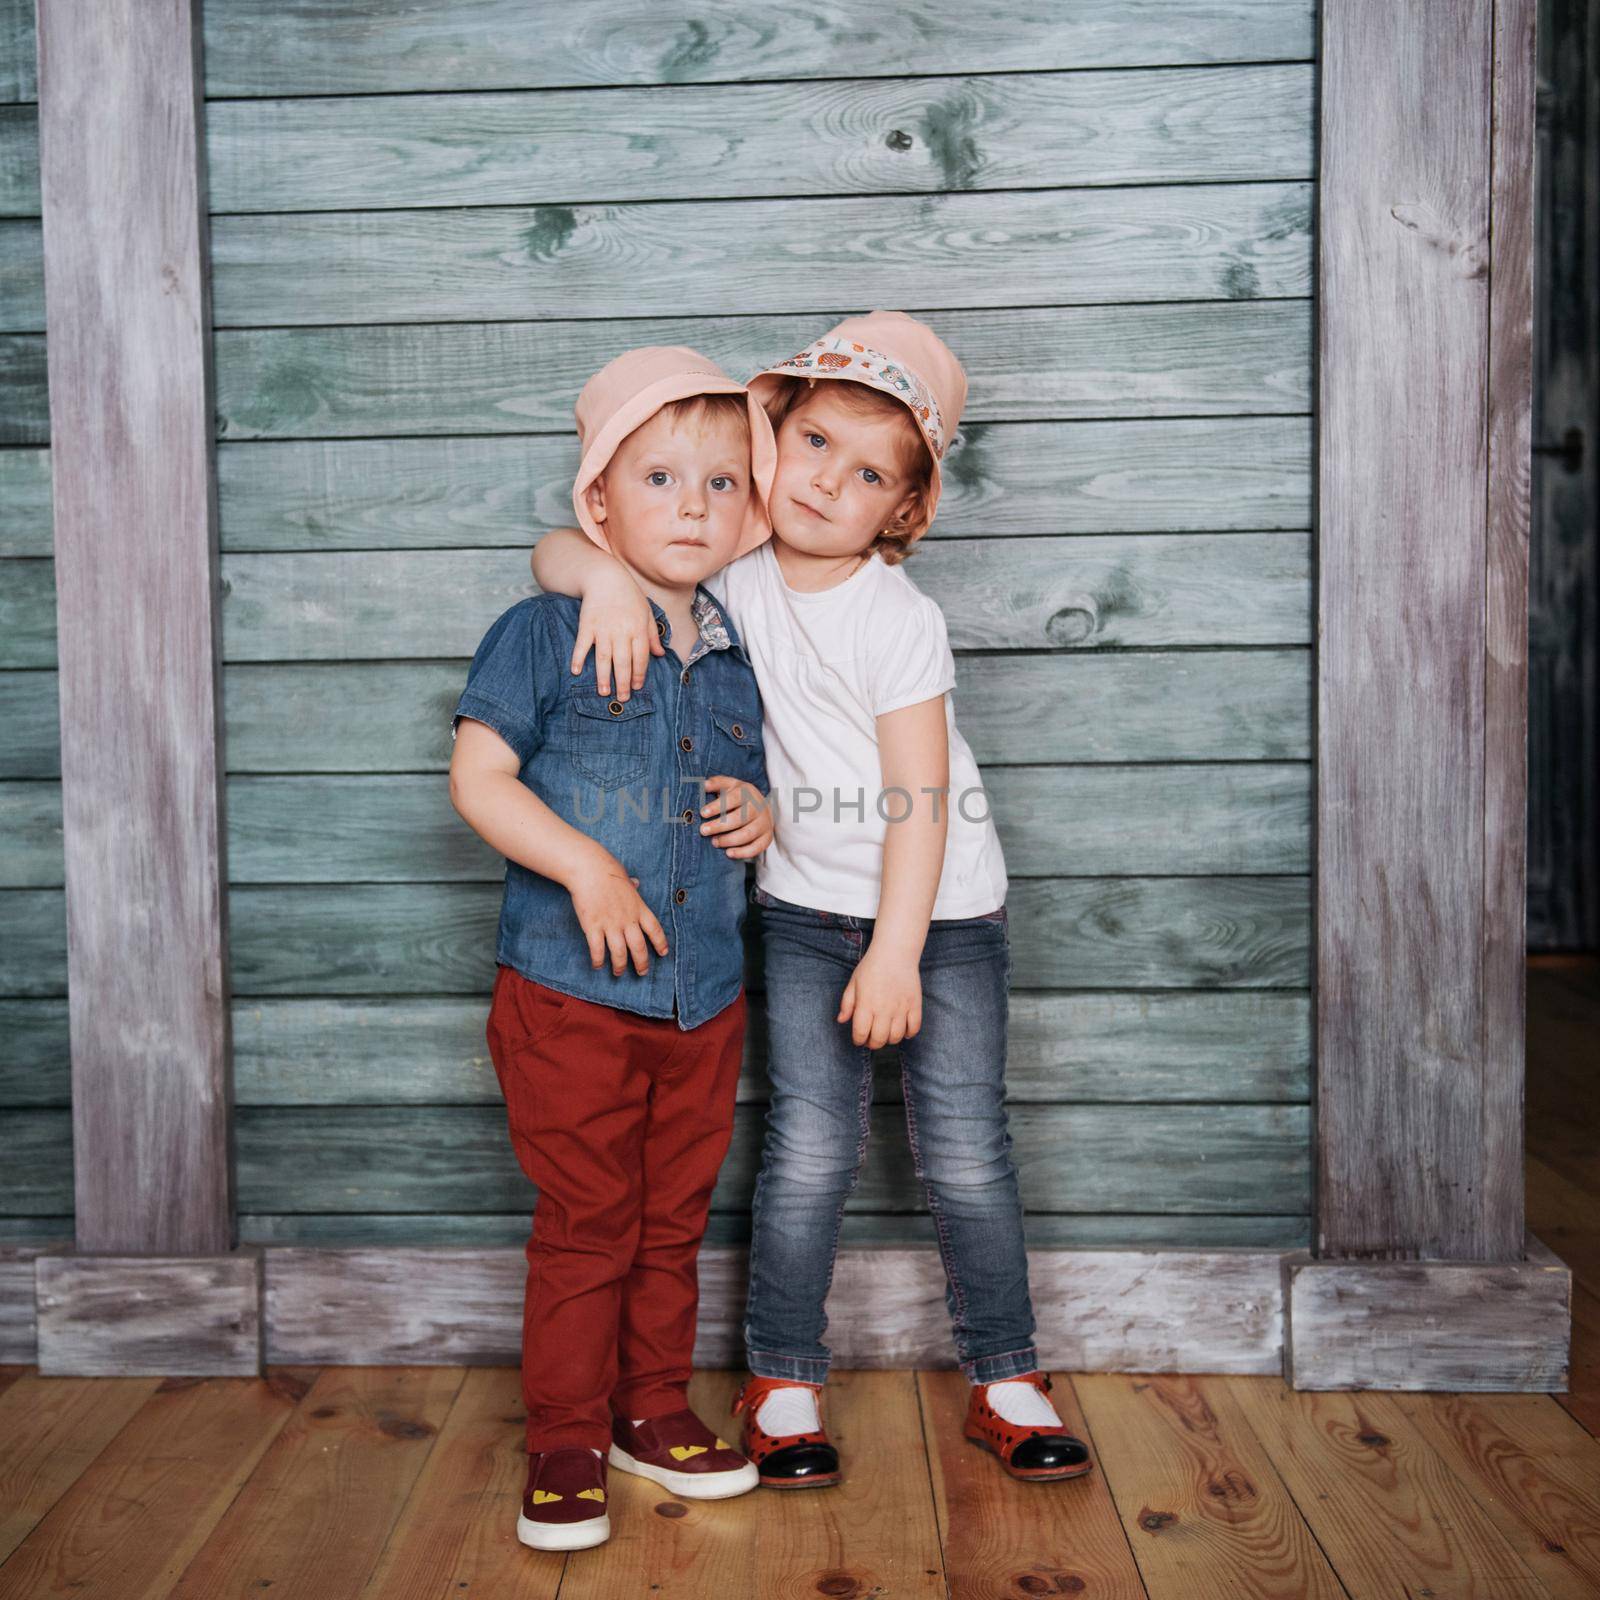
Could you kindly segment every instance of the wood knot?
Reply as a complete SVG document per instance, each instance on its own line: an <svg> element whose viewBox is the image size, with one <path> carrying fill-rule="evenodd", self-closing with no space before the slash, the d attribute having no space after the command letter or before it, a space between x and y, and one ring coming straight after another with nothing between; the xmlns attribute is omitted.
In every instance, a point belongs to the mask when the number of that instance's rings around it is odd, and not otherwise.
<svg viewBox="0 0 1600 1600"><path fill-rule="evenodd" d="M656 1514L668 1518L681 1518L687 1514L687 1508L683 1503L668 1501L657 1503L653 1508Z"/></svg>
<svg viewBox="0 0 1600 1600"><path fill-rule="evenodd" d="M1385 1448L1392 1442L1389 1437L1378 1432L1372 1431L1366 1431L1357 1435L1358 1442L1370 1448L1379 1449Z"/></svg>
<svg viewBox="0 0 1600 1600"><path fill-rule="evenodd" d="M436 1430L430 1425L413 1419L386 1417L379 1422L379 1431L389 1437L399 1439L418 1439L431 1437Z"/></svg>
<svg viewBox="0 0 1600 1600"><path fill-rule="evenodd" d="M1157 1533L1162 1532L1179 1520L1175 1513L1146 1509L1139 1514L1139 1525L1148 1532Z"/></svg>
<svg viewBox="0 0 1600 1600"><path fill-rule="evenodd" d="M833 1573L820 1578L815 1586L818 1593L836 1597L852 1597L860 1594L860 1583L855 1577L847 1573Z"/></svg>

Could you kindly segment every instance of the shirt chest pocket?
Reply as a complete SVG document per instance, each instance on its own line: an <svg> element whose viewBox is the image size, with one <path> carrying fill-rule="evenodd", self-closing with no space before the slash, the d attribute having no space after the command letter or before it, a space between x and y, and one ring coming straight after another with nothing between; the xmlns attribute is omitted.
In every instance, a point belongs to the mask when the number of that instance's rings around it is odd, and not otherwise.
<svg viewBox="0 0 1600 1600"><path fill-rule="evenodd" d="M713 727L713 760L707 775L725 774L753 784L764 790L766 786L763 739L760 718L737 709L713 705L708 707Z"/></svg>
<svg viewBox="0 0 1600 1600"><path fill-rule="evenodd" d="M573 696L568 702L567 715L573 765L586 777L605 788L617 788L642 781L646 773L650 751L649 741L655 707L651 696L636 691L627 702L603 699L591 692Z"/></svg>

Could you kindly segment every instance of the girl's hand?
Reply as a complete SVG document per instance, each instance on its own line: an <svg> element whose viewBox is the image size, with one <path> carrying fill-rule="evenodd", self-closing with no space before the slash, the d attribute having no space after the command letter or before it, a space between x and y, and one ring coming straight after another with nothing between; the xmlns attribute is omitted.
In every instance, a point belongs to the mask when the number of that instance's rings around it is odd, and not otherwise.
<svg viewBox="0 0 1600 1600"><path fill-rule="evenodd" d="M716 775L705 779L705 789L716 797L701 807L701 833L731 858L744 859L760 855L770 844L774 835L773 810L766 796L749 784L725 775Z"/></svg>
<svg viewBox="0 0 1600 1600"><path fill-rule="evenodd" d="M869 947L844 991L836 1023L852 1022L853 1043L877 1049L888 1043L897 1043L921 1030L922 996L918 964Z"/></svg>
<svg viewBox="0 0 1600 1600"><path fill-rule="evenodd" d="M597 693L611 696L614 665L616 670L615 698L625 703L633 691L644 686L650 654L665 655L665 647L658 633L649 601L631 575L623 569L620 574L594 578L582 600L573 655L569 666L573 674L579 674L592 645L595 655Z"/></svg>

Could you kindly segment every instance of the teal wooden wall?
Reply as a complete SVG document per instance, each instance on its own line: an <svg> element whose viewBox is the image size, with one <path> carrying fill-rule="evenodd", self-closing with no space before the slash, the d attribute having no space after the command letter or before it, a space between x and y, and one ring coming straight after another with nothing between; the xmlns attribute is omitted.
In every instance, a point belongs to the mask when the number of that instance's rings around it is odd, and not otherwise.
<svg viewBox="0 0 1600 1600"><path fill-rule="evenodd" d="M1035 1244L1305 1245L1310 1213L1311 253L1314 38L1311 0L1090 0L1042 9L1011 0L960 7L700 5L690 21L629 0L562 8L473 0L430 8L282 8L263 0L209 0L206 51L223 593L228 832L241 1238L285 1242L520 1242L528 1209L483 1040L501 866L448 805L448 717L477 637L529 583L530 541L570 515L571 401L586 374L628 344L688 342L744 376L852 311L890 305L927 316L968 365L972 390L937 527L907 570L944 607L958 655L957 717L989 780L1013 881L1013 1128ZM23 486L7 564L5 807L24 818L0 852L11 937L1 961L9 1167L0 1202L12 1233L48 1232L71 1212L48 522L38 448L13 448L0 469ZM8 444L44 440L37 194L27 183L31 89L16 72L0 135L11 217L0 228ZM848 1240L932 1240L885 1065L871 1163L848 1213ZM715 1200L714 1238L742 1237L765 1099L758 1003L735 1145Z"/></svg>
<svg viewBox="0 0 1600 1600"><path fill-rule="evenodd" d="M0 1244L39 1237L71 1237L73 1201L62 847L46 377L32 0L0 0L0 731Z"/></svg>

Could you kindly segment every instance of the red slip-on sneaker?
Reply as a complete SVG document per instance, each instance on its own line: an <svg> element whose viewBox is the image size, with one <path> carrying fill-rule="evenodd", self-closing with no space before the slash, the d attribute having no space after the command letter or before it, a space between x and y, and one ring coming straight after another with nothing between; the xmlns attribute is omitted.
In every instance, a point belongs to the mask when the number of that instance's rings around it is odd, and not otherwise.
<svg viewBox="0 0 1600 1600"><path fill-rule="evenodd" d="M530 1454L527 1481L516 1530L519 1541L535 1549L565 1551L587 1548L604 1542L610 1537L605 1460L588 1447L564 1447Z"/></svg>
<svg viewBox="0 0 1600 1600"><path fill-rule="evenodd" d="M683 1409L635 1423L624 1417L614 1417L609 1460L612 1467L653 1480L679 1497L693 1499L720 1499L744 1493L758 1486L759 1476L754 1464L712 1432L691 1409Z"/></svg>
<svg viewBox="0 0 1600 1600"><path fill-rule="evenodd" d="M988 1404L986 1384L973 1384L963 1435L997 1455L1009 1476L1027 1481L1050 1481L1079 1476L1090 1471L1093 1465L1087 1445L1068 1431L1065 1425L1018 1424L1007 1421ZM1025 1381L1046 1392L1053 1388L1049 1376L1035 1371L1010 1381Z"/></svg>
<svg viewBox="0 0 1600 1600"><path fill-rule="evenodd" d="M784 1489L796 1489L837 1485L843 1479L837 1452L828 1437L821 1413L821 1386L753 1376L747 1380L732 1405L733 1414L743 1413L741 1444L745 1452L756 1465L762 1486ZM755 1420L769 1392L786 1387L808 1388L815 1392L820 1430L773 1436L762 1431Z"/></svg>

